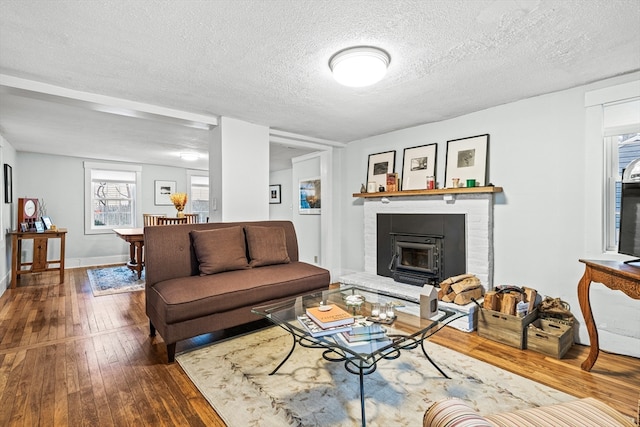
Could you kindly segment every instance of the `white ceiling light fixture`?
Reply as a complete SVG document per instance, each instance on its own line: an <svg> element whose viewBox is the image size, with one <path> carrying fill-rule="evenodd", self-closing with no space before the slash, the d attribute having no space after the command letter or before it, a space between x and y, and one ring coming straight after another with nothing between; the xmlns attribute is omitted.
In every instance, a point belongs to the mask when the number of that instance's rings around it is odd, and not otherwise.
<svg viewBox="0 0 640 427"><path fill-rule="evenodd" d="M371 85L376 83L382 79L386 73L390 60L389 54L383 50L375 47L365 46L358 46L345 49L338 52L331 57L329 61L329 66L333 73L334 77L340 84L351 87L362 87Z"/></svg>
<svg viewBox="0 0 640 427"><path fill-rule="evenodd" d="M199 159L199 155L196 153L180 153L181 160L182 159L186 161L194 161Z"/></svg>

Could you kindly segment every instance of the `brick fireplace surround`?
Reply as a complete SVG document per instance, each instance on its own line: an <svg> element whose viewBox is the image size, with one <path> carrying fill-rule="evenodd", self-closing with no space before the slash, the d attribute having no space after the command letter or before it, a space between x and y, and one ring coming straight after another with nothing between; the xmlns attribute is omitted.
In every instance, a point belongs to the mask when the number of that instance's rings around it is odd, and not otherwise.
<svg viewBox="0 0 640 427"><path fill-rule="evenodd" d="M472 194L459 194L404 196L364 198L364 272L349 274L339 278L340 283L351 285L359 285L415 298L419 296L420 287L395 282L390 278L377 275L377 242L376 237L377 223L377 213L391 214L465 214L467 272L477 275L486 291L493 288L493 215L494 193L474 193Z"/></svg>

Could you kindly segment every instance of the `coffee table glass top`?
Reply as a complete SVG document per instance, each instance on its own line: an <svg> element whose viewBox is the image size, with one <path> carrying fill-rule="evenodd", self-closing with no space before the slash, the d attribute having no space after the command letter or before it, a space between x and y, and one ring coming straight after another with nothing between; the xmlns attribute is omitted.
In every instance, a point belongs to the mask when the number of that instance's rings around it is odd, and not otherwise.
<svg viewBox="0 0 640 427"><path fill-rule="evenodd" d="M351 357L365 359L384 357L391 351L414 348L426 338L432 335L445 325L466 314L449 309L439 308L438 315L430 319L420 318L420 302L399 296L356 286L349 286L306 295L277 303L253 308L253 312L269 319L275 324L281 326L298 338L305 341L309 344L342 350ZM304 316L308 307L316 307L329 304L334 304L348 311L355 316L371 319L373 305L392 306L395 316L392 322L376 318L386 330L388 339L392 341L381 347L377 341L363 341L350 345L334 334L314 337L299 323L298 316Z"/></svg>

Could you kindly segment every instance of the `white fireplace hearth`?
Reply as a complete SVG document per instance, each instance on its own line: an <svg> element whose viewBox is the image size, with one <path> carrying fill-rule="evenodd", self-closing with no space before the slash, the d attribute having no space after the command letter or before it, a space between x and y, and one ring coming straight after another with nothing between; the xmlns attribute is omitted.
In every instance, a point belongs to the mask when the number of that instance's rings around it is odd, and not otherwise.
<svg viewBox="0 0 640 427"><path fill-rule="evenodd" d="M359 274L358 284L365 285L361 282L364 277L376 276L377 288L383 283L396 288L393 293L406 289L406 285L401 286L392 280L377 275L377 242L376 235L378 214L465 214L466 254L466 272L474 274L479 278L486 291L493 288L493 215L494 193L488 193L449 194L385 197L370 197L364 198L364 271L365 275ZM351 282L346 275L344 281L340 278L341 283Z"/></svg>

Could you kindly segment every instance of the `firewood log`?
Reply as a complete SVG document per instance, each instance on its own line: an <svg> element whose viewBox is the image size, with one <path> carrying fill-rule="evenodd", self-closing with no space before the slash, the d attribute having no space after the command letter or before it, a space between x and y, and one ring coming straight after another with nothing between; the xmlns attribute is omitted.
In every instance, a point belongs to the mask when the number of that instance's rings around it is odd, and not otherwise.
<svg viewBox="0 0 640 427"><path fill-rule="evenodd" d="M460 274L462 275L454 276L450 277L444 280L440 283L441 287L444 284L449 284L449 285L453 284L470 277L476 277L472 274Z"/></svg>
<svg viewBox="0 0 640 427"><path fill-rule="evenodd" d="M442 301L445 295L449 294L451 291L451 284L442 282L444 283L441 283L440 288L438 291L438 299Z"/></svg>
<svg viewBox="0 0 640 427"><path fill-rule="evenodd" d="M483 307L484 308L488 310L499 311L500 302L496 291L489 291L485 294L484 298Z"/></svg>
<svg viewBox="0 0 640 427"><path fill-rule="evenodd" d="M501 308L500 312L506 314L515 315L517 298L515 295L511 294L505 294L502 301Z"/></svg>
<svg viewBox="0 0 640 427"><path fill-rule="evenodd" d="M463 279L451 285L451 287L456 294L459 294L469 289L473 289L477 287L481 284L479 279L474 276Z"/></svg>
<svg viewBox="0 0 640 427"><path fill-rule="evenodd" d="M526 287L523 287L526 296L526 300L525 301L529 303L528 309L528 313L530 313L534 310L535 306L535 302L537 297L537 291L534 289Z"/></svg>
<svg viewBox="0 0 640 427"><path fill-rule="evenodd" d="M456 296L457 295L453 292L451 292L443 296L441 301L446 302L453 302Z"/></svg>
<svg viewBox="0 0 640 427"><path fill-rule="evenodd" d="M469 303L474 299L477 299L481 297L483 293L483 289L482 286L477 286L476 288L468 289L464 291L459 293L455 296L454 303L460 305L465 305Z"/></svg>

